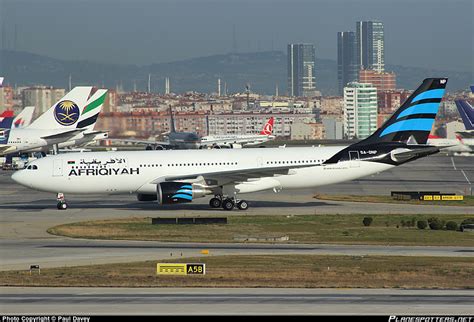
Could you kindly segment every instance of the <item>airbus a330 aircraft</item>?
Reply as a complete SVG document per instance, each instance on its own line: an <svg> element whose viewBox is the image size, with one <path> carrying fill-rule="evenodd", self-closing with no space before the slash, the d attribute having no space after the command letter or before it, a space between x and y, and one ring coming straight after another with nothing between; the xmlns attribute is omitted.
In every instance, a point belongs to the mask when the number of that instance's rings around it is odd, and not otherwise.
<svg viewBox="0 0 474 322"><path fill-rule="evenodd" d="M102 137L104 132L97 132L92 130L104 102L107 91L100 89L94 92L92 87L76 87L27 127L17 128L13 127L10 131L6 132L5 138L0 141L0 155L5 155L15 153L47 151L53 147L57 148L72 145L89 141Z"/></svg>
<svg viewBox="0 0 474 322"><path fill-rule="evenodd" d="M447 82L447 78L431 78L424 80L422 84L392 116L385 124L369 137L348 147L315 147L248 149L233 149L138 151L75 153L51 156L33 161L23 170L15 172L11 177L15 182L33 189L57 193L59 198L58 209L67 209L62 193L103 194L137 194L139 200L157 200L161 204L171 204L189 202L196 198L211 195L210 206L215 208L220 207L230 211L236 206L243 211L249 207L247 201L238 199L240 195L271 189L276 190L315 187L347 181L384 171L413 160L439 152L437 147L426 145L427 139L433 125Z"/></svg>
<svg viewBox="0 0 474 322"><path fill-rule="evenodd" d="M275 138L276 137L272 135L273 131L274 119L272 116L266 123L263 128L261 132L253 135L214 135L202 137L200 141L200 148L206 148L210 147L214 148L231 147L229 148L236 147L237 145L244 146L249 146L261 144Z"/></svg>

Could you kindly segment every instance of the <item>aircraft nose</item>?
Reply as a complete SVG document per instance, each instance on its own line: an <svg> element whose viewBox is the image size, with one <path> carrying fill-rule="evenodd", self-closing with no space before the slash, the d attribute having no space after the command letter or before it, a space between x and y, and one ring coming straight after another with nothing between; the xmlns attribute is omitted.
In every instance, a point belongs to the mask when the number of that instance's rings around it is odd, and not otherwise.
<svg viewBox="0 0 474 322"><path fill-rule="evenodd" d="M11 179L12 177L12 180L21 185L26 185L24 170L19 170L12 174Z"/></svg>

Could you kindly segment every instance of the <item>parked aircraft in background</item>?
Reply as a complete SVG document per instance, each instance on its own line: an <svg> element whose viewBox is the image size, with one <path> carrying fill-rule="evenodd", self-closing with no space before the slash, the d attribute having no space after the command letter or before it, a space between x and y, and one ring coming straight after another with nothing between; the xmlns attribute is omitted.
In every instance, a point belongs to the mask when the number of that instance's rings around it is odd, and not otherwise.
<svg viewBox="0 0 474 322"><path fill-rule="evenodd" d="M69 141L94 139L99 133L90 131L97 119L106 95L107 90L98 90L94 91L92 87L84 87L76 87L28 126L21 128L11 128L0 142L0 155L29 152L48 151L53 148L57 150L58 145Z"/></svg>
<svg viewBox="0 0 474 322"><path fill-rule="evenodd" d="M427 144L438 147L444 151L442 152L461 153L474 153L473 147L473 143L469 141L473 139L463 139L460 135L456 135L456 139L450 139L438 137L439 136L430 135Z"/></svg>
<svg viewBox="0 0 474 322"><path fill-rule="evenodd" d="M210 147L215 148L229 147L231 148L237 145L242 146L246 146L257 145L266 142L275 138L272 134L273 132L274 119L275 118L271 117L264 126L261 132L253 135L222 135L206 136L201 138L200 143L200 148L206 148Z"/></svg>
<svg viewBox="0 0 474 322"><path fill-rule="evenodd" d="M194 132L177 132L171 107L169 110L170 116L170 132L164 133L168 141L143 140L137 139L111 139L114 141L126 142L146 145L146 150L185 149L220 148L230 148L245 145L256 145L275 138L271 135L273 130L273 117L267 122L264 128L259 134L251 135L234 135L212 136L208 136L200 138L198 134Z"/></svg>
<svg viewBox="0 0 474 322"><path fill-rule="evenodd" d="M462 131L458 132L463 138L474 138L474 108L465 100L456 100L455 103L462 119L466 129L466 131Z"/></svg>
<svg viewBox="0 0 474 322"><path fill-rule="evenodd" d="M474 125L473 127L474 119L474 111L471 105L467 101L463 100L456 100L455 102L460 115L463 121L466 131L461 131L456 133L456 139L448 139L430 135L428 140L428 144L442 148L444 152L461 153L474 153Z"/></svg>
<svg viewBox="0 0 474 322"><path fill-rule="evenodd" d="M170 118L170 131L167 133L162 133L167 137L167 141L146 140L136 139L111 139L111 141L125 142L137 144L142 144L146 146L145 150L154 150L177 149L195 149L199 147L199 143L200 139L197 133L193 132L177 132L175 128L173 113L171 107L169 108Z"/></svg>
<svg viewBox="0 0 474 322"><path fill-rule="evenodd" d="M273 189L275 192L285 189L317 187L351 180L381 172L402 164L439 152L438 148L426 144L445 90L447 78L432 78L424 80L422 84L382 126L368 138L347 147L306 147L254 149L212 149L177 151L127 151L60 154L32 161L26 169L15 172L12 177L15 182L33 189L58 193L58 209L67 209L63 193L102 194L136 194L140 201L156 200L161 204L170 204L190 202L196 198L212 196L209 203L212 208L222 207L226 210L232 210L235 206L243 211L249 206L247 201L238 199L238 195Z"/></svg>

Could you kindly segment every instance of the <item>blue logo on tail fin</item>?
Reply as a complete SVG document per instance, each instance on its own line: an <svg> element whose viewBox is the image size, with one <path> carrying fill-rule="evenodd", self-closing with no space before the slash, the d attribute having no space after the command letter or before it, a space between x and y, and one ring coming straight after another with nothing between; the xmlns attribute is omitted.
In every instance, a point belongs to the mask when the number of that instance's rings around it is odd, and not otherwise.
<svg viewBox="0 0 474 322"><path fill-rule="evenodd" d="M64 126L69 126L74 124L78 121L80 114L80 110L78 106L73 102L69 100L65 100L58 103L54 110L54 117L58 123Z"/></svg>

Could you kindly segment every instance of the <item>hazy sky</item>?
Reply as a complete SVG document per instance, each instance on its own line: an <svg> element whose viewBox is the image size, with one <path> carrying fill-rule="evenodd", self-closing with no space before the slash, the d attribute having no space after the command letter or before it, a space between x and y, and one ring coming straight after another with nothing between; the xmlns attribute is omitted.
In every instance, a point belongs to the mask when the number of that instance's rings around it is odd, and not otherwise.
<svg viewBox="0 0 474 322"><path fill-rule="evenodd" d="M385 63L473 72L474 62L474 39L473 34L474 0L276 0L115 0L0 0L0 20L3 31L0 36L7 35L3 40L10 48L14 46L16 28L16 49L68 60L77 59L141 65L230 52L233 46L233 31L234 25L238 52L247 52L273 49L286 51L286 45L291 42L307 42L315 44L317 57L336 60L336 32L341 31L355 30L355 21L377 19L385 24Z"/></svg>

